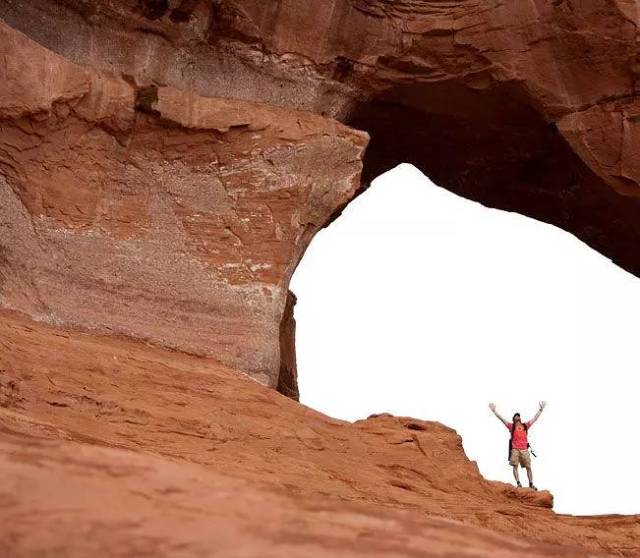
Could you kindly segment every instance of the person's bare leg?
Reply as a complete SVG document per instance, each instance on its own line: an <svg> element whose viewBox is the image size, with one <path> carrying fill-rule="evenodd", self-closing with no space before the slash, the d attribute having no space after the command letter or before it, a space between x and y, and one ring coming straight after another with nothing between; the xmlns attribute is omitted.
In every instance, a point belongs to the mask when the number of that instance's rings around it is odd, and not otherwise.
<svg viewBox="0 0 640 558"><path fill-rule="evenodd" d="M513 466L513 473L518 486L520 486L520 481L518 467L517 465L515 466Z"/></svg>
<svg viewBox="0 0 640 558"><path fill-rule="evenodd" d="M533 483L533 475L531 466L527 466L529 467L526 467L529 484L529 487L535 489L533 490L537 490Z"/></svg>

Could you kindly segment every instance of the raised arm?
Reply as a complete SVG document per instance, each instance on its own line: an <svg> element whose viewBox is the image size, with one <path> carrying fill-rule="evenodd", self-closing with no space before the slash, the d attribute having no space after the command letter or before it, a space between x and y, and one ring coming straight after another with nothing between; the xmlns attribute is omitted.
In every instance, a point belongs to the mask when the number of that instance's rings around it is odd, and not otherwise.
<svg viewBox="0 0 640 558"><path fill-rule="evenodd" d="M540 416L541 416L542 412L546 406L546 402L542 400L539 404L539 409L529 424L532 425L537 421Z"/></svg>
<svg viewBox="0 0 640 558"><path fill-rule="evenodd" d="M508 426L508 421L504 418L497 412L495 403L491 403L490 402L489 407L496 417L506 426Z"/></svg>

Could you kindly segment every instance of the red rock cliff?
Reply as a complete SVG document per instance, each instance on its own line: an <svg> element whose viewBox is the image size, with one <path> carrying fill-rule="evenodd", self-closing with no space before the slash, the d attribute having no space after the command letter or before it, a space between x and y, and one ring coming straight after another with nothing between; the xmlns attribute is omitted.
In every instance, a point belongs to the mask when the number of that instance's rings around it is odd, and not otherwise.
<svg viewBox="0 0 640 558"><path fill-rule="evenodd" d="M103 333L121 334L198 354L204 354L250 374L267 385L277 386L280 367L279 325L284 313L289 277L312 236L357 190L366 135L324 117L246 101L202 97L165 86L141 87L124 78L79 66L45 49L6 25L0 27L0 43L5 63L0 71L0 114L3 118L0 140L0 218L2 266L0 305L26 312L36 319Z"/></svg>
<svg viewBox="0 0 640 558"><path fill-rule="evenodd" d="M366 134L372 138L363 161L363 184L401 161L414 163L439 184L487 204L522 212L566 228L634 273L640 273L640 215L636 134L637 4L629 0L548 1L493 3L475 0L436 2L421 0L225 1L112 0L11 0L0 6L4 57L2 101L4 149L0 152L9 219L23 221L19 250L14 240L1 244L7 269L0 303L51 322L124 334L214 357L276 386L280 367L278 332L284 310L289 277L314 232L329 221L356 192ZM51 289L62 280L67 289Z"/></svg>
<svg viewBox="0 0 640 558"><path fill-rule="evenodd" d="M638 5L633 0L567 0L516 2L405 0L91 0L5 0L0 6L0 397L2 464L3 555L211 555L211 549L222 555L375 555L586 556L598 552L629 556L640 555L639 518L572 518L553 515L550 494L523 495L484 480L463 454L456 434L438 425L382 416L351 426L322 417L235 373L239 371L296 398L293 306L287 283L308 244L373 177L402 161L415 164L439 184L490 205L515 210L564 227L635 274L640 274L640 200L636 90Z"/></svg>

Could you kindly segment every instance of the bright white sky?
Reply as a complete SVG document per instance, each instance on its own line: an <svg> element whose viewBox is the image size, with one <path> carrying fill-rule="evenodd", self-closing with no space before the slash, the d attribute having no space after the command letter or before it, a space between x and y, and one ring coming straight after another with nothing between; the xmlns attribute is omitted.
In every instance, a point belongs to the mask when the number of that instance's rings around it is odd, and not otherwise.
<svg viewBox="0 0 640 558"><path fill-rule="evenodd" d="M463 437L465 450L487 478L512 482L511 470L506 461L508 432L486 407L491 400L508 419L517 409L528 419L536 412L538 400L546 399L549 405L531 432L530 441L539 458L534 460L535 483L554 492L557 512L583 514L640 513L640 484L637 479L640 457L636 412L640 388L638 337L640 313L640 281L562 230L519 215L490 209L442 190L409 164L400 166L376 180L370 189L354 201L337 221L317 235L293 277L292 288L299 300L296 308L298 369L302 403L335 417L353 421L383 411L442 422L456 429Z"/></svg>

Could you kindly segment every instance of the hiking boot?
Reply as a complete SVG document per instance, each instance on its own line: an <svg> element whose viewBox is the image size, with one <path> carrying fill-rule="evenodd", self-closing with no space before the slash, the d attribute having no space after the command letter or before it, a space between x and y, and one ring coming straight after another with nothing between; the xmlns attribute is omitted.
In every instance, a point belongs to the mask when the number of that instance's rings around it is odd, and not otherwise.
<svg viewBox="0 0 640 558"><path fill-rule="evenodd" d="M535 485L531 484L530 483L529 488L534 491L538 491L537 487Z"/></svg>
<svg viewBox="0 0 640 558"><path fill-rule="evenodd" d="M517 488L522 488L521 482L518 481L517 484Z"/></svg>

